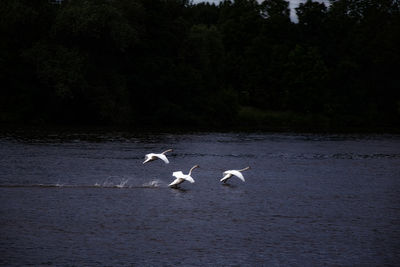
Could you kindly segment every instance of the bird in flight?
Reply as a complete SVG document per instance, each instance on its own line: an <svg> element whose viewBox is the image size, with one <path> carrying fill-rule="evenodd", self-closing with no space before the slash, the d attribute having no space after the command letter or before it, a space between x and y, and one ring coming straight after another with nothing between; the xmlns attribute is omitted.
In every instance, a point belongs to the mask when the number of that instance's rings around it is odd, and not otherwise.
<svg viewBox="0 0 400 267"><path fill-rule="evenodd" d="M168 185L170 187L177 188L177 186L185 181L190 181L188 182L193 183L195 182L193 178L192 179L191 174L194 169L199 167L199 165L194 165L190 170L188 174L183 174L182 171L179 171L173 172L172 176L176 177L176 178L173 182Z"/></svg>
<svg viewBox="0 0 400 267"><path fill-rule="evenodd" d="M224 182L225 183L233 176L235 176L242 180L244 183L245 181L245 179L241 172L247 170L251 168L249 167L247 167L240 170L228 170L224 172L223 171L224 177L220 179L220 182Z"/></svg>
<svg viewBox="0 0 400 267"><path fill-rule="evenodd" d="M167 164L169 163L169 161L166 156L165 154L168 152L174 151L172 150L174 149L169 149L163 152L158 154L156 153L150 153L145 155L145 161L142 163L144 164L148 162L153 161L157 159L161 159L162 160Z"/></svg>

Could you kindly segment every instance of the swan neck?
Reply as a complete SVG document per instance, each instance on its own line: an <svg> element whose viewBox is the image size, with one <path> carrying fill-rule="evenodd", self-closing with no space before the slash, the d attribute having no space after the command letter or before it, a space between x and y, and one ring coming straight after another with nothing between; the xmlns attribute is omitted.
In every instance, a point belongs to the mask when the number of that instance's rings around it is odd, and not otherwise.
<svg viewBox="0 0 400 267"><path fill-rule="evenodd" d="M173 149L169 149L165 151L160 154L165 154L165 153L173 151Z"/></svg>
<svg viewBox="0 0 400 267"><path fill-rule="evenodd" d="M196 165L192 167L189 172L189 175L191 175L192 171L199 166Z"/></svg>
<svg viewBox="0 0 400 267"><path fill-rule="evenodd" d="M244 171L249 169L251 167L248 167L244 168L240 170L239 171L239 172Z"/></svg>

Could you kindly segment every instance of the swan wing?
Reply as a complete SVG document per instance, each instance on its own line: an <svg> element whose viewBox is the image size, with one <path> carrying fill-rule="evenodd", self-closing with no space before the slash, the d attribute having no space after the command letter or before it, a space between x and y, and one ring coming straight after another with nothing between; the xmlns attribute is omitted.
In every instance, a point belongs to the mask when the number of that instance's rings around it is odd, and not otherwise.
<svg viewBox="0 0 400 267"><path fill-rule="evenodd" d="M235 176L242 180L244 183L245 181L245 179L241 172L240 172L236 170L230 170L223 173L226 174L230 174Z"/></svg>
<svg viewBox="0 0 400 267"><path fill-rule="evenodd" d="M223 182L229 179L229 178L233 175L225 172L224 173L225 176L219 180L221 181L219 182Z"/></svg>
<svg viewBox="0 0 400 267"><path fill-rule="evenodd" d="M172 186L177 185L183 182L185 180L182 178L176 178L173 182L168 185L169 187Z"/></svg>
<svg viewBox="0 0 400 267"><path fill-rule="evenodd" d="M195 182L193 178L191 176L187 175L188 176L184 176L183 179L184 179L190 182L190 183L194 183Z"/></svg>
<svg viewBox="0 0 400 267"><path fill-rule="evenodd" d="M175 171L177 172L173 172L172 176L176 177L177 178L181 178L185 175L181 172L183 171Z"/></svg>
<svg viewBox="0 0 400 267"><path fill-rule="evenodd" d="M163 154L155 154L155 156L162 160L167 164L169 163L169 161L165 155Z"/></svg>
<svg viewBox="0 0 400 267"><path fill-rule="evenodd" d="M145 161L142 163L144 164L152 160L152 154L146 154L145 157Z"/></svg>

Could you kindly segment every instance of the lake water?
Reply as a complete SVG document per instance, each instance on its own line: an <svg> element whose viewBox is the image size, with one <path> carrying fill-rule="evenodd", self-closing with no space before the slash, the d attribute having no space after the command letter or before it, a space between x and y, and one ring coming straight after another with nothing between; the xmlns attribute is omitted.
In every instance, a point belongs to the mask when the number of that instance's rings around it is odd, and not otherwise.
<svg viewBox="0 0 400 267"><path fill-rule="evenodd" d="M366 266L400 265L400 136L384 135L359 135L256 134L234 133L167 134L130 134L121 132L84 134L80 133L0 134L0 265L9 266L200 266ZM185 174L195 163L201 166L192 173L195 183L184 182L178 190L166 187L173 180L172 171L182 170ZM223 171L229 169L240 169L251 165L251 170L244 172L246 183L234 177L225 186L219 182ZM168 154L170 165L158 160L143 165L144 155L150 152L160 152L170 148L175 150Z"/></svg>

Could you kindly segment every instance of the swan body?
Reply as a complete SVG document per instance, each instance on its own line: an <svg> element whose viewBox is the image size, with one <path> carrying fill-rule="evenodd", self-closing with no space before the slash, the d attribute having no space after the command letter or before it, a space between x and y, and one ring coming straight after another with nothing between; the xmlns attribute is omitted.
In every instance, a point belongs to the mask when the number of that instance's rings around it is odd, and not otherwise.
<svg viewBox="0 0 400 267"><path fill-rule="evenodd" d="M161 159L163 161L167 164L169 163L169 161L166 156L165 153L173 151L172 149L169 149L163 152L158 154L154 153L150 153L145 155L145 161L142 163L144 164L148 162L153 161L157 159Z"/></svg>
<svg viewBox="0 0 400 267"><path fill-rule="evenodd" d="M228 170L224 172L223 171L224 177L220 179L220 182L224 182L225 183L233 176L235 176L242 180L244 183L245 181L245 179L241 172L246 170L250 169L250 167L246 167L246 168L239 170Z"/></svg>
<svg viewBox="0 0 400 267"><path fill-rule="evenodd" d="M193 178L191 177L191 173L194 169L199 167L199 165L194 165L190 170L188 174L183 174L182 171L179 171L173 172L172 176L176 177L176 178L173 182L168 185L170 187L177 187L177 186L185 181L190 181L188 182L193 183L195 182Z"/></svg>

